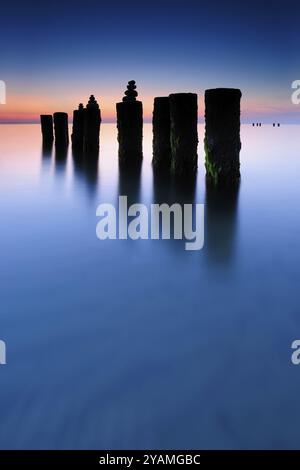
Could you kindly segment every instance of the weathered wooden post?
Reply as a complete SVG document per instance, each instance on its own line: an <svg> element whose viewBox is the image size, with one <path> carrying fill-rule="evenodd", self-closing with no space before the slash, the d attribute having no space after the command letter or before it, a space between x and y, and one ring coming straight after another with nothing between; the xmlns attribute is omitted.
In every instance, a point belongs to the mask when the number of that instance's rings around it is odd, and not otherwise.
<svg viewBox="0 0 300 470"><path fill-rule="evenodd" d="M205 163L207 176L215 185L236 183L240 177L240 161L239 156L241 147L240 134L240 101L242 95L240 89L232 89L220 88L205 91L205 138L204 142L205 148Z"/></svg>
<svg viewBox="0 0 300 470"><path fill-rule="evenodd" d="M99 106L94 96L95 95L91 95L88 103L84 112L84 148L85 152L90 153L97 152L99 148L99 138L101 119L101 114Z"/></svg>
<svg viewBox="0 0 300 470"><path fill-rule="evenodd" d="M171 159L170 131L170 102L169 97L157 97L154 99L153 120L152 119L153 127L153 166L156 168L168 169L170 167Z"/></svg>
<svg viewBox="0 0 300 470"><path fill-rule="evenodd" d="M197 123L198 117L197 94L191 93L179 93L169 95L170 103L170 134L171 156L171 170L174 174L181 175L186 175L194 173L197 168L197 146L198 142Z"/></svg>
<svg viewBox="0 0 300 470"><path fill-rule="evenodd" d="M48 145L52 144L53 140L54 140L53 129L53 120L52 115L41 115L40 118L42 135L43 139L43 144Z"/></svg>
<svg viewBox="0 0 300 470"><path fill-rule="evenodd" d="M143 120L143 111L142 102L135 99L138 95L136 89L135 80L128 81L127 89L125 92L125 96L122 101L116 104L119 151L119 158L120 164L133 164L141 161L142 157Z"/></svg>
<svg viewBox="0 0 300 470"><path fill-rule="evenodd" d="M62 146L67 146L69 142L68 123L68 114L63 112L55 112L53 118L54 116L54 122L55 142L57 146L59 146L64 147Z"/></svg>
<svg viewBox="0 0 300 470"><path fill-rule="evenodd" d="M72 141L72 145L77 149L83 150L84 136L84 116L85 112L84 107L82 103L80 103L77 110L74 110L73 115L73 122L72 137L71 135Z"/></svg>

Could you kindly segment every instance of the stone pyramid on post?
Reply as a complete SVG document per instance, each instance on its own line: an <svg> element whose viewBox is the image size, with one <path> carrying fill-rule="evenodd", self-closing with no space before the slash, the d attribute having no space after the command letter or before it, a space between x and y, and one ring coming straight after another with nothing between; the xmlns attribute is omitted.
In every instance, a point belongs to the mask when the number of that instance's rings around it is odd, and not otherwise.
<svg viewBox="0 0 300 470"><path fill-rule="evenodd" d="M141 161L142 157L143 120L143 111L142 102L137 100L138 92L137 94L135 80L128 81L127 89L123 98L122 102L116 103L119 150L119 160L121 164L133 164Z"/></svg>

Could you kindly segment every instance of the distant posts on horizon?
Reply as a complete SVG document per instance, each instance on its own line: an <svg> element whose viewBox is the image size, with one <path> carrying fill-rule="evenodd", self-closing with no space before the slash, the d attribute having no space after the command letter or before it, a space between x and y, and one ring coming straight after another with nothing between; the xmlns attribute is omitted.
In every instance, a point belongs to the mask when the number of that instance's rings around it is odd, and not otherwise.
<svg viewBox="0 0 300 470"><path fill-rule="evenodd" d="M204 141L205 151L205 162L207 178L216 185L231 185L237 183L240 178L240 161L239 156L241 147L240 132L240 103L242 94L239 89L218 88L205 91L205 137Z"/></svg>
<svg viewBox="0 0 300 470"><path fill-rule="evenodd" d="M101 114L99 106L94 96L95 95L91 95L85 110L83 110L84 120L84 151L87 153L91 153L98 152L99 148L99 139L101 119Z"/></svg>
<svg viewBox="0 0 300 470"><path fill-rule="evenodd" d="M118 137L119 147L119 162L124 165L138 163L142 160L143 153L142 150L143 126L143 109L142 102L136 100L138 94L136 90L135 80L128 81L127 89L121 103L116 103Z"/></svg>
<svg viewBox="0 0 300 470"><path fill-rule="evenodd" d="M84 107L82 103L80 103L78 107L78 109L73 111L73 125L71 138L73 147L77 149L82 151L83 149L84 137L84 113L85 115Z"/></svg>
<svg viewBox="0 0 300 470"><path fill-rule="evenodd" d="M152 118L153 130L153 160L152 160L154 168L159 169L164 169L166 170L170 168L171 160L170 130L170 102L169 97L157 97L154 99L153 120Z"/></svg>
<svg viewBox="0 0 300 470"><path fill-rule="evenodd" d="M65 147L67 146L69 142L68 121L68 114L63 112L57 112L53 114L54 122L55 144L60 147Z"/></svg>
<svg viewBox="0 0 300 470"><path fill-rule="evenodd" d="M171 172L176 175L187 176L195 173L197 169L197 157L198 134L197 130L198 116L197 94L191 93L178 93L169 95L170 109L170 135L171 157Z"/></svg>
<svg viewBox="0 0 300 470"><path fill-rule="evenodd" d="M53 128L53 120L52 115L41 115L40 118L42 135L43 139L43 144L49 146L47 145L52 145L54 139Z"/></svg>

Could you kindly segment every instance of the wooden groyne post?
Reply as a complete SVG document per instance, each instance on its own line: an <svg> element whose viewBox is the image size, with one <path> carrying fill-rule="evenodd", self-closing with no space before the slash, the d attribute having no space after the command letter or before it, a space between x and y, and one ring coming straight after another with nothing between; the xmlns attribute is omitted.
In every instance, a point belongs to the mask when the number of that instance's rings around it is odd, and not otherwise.
<svg viewBox="0 0 300 470"><path fill-rule="evenodd" d="M197 127L198 115L197 94L191 93L177 93L169 95L170 105L170 134L171 156L171 171L177 175L187 175L193 173L197 170L197 150L198 138Z"/></svg>
<svg viewBox="0 0 300 470"><path fill-rule="evenodd" d="M153 127L153 160L152 160L154 168L162 168L166 169L170 168L171 158L170 131L170 101L169 97L156 97L154 100L153 117L152 121Z"/></svg>
<svg viewBox="0 0 300 470"><path fill-rule="evenodd" d="M73 111L73 120L72 137L71 135L72 143L73 147L79 150L83 150L84 136L84 116L85 112L84 107L82 103L80 103L78 107L78 109Z"/></svg>
<svg viewBox="0 0 300 470"><path fill-rule="evenodd" d="M53 114L54 122L55 144L60 147L67 146L69 142L68 121L68 114L63 112L57 112Z"/></svg>
<svg viewBox="0 0 300 470"><path fill-rule="evenodd" d="M52 144L53 140L54 140L53 127L53 120L52 115L41 115L40 117L42 136L43 140L43 144L46 145Z"/></svg>
<svg viewBox="0 0 300 470"><path fill-rule="evenodd" d="M240 158L239 158L241 146L240 133L240 103L242 94L239 89L218 88L205 91L205 138L204 142L205 150L205 163L207 176L215 185L222 184L233 184L240 180Z"/></svg>
<svg viewBox="0 0 300 470"><path fill-rule="evenodd" d="M101 112L98 104L94 96L95 95L91 95L85 110L84 111L84 151L88 153L92 153L99 150L99 141L101 118Z"/></svg>

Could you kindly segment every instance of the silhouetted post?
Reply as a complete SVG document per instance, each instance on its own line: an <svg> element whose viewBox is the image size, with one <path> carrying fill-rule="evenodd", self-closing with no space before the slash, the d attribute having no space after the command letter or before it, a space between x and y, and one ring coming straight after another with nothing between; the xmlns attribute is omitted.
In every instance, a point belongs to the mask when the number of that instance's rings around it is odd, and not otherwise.
<svg viewBox="0 0 300 470"><path fill-rule="evenodd" d="M72 141L72 145L78 149L83 150L84 136L84 117L85 111L82 103L80 103L78 109L73 111L73 118Z"/></svg>
<svg viewBox="0 0 300 470"><path fill-rule="evenodd" d="M242 95L240 89L232 89L220 88L205 91L205 138L204 142L205 146L205 163L207 176L215 185L222 184L232 184L237 182L240 177L240 162L239 155L241 147L240 134L240 101Z"/></svg>
<svg viewBox="0 0 300 470"><path fill-rule="evenodd" d="M87 152L91 152L98 151L99 147L99 138L101 119L101 113L98 104L93 94L91 95L88 103L84 112L84 150Z"/></svg>
<svg viewBox="0 0 300 470"><path fill-rule="evenodd" d="M143 111L142 102L135 99L138 95L136 89L135 80L128 81L127 89L125 92L125 96L122 101L116 104L117 116L118 139L119 145L119 160L121 164L124 164L138 162L142 159L142 149L143 127Z"/></svg>
<svg viewBox="0 0 300 470"><path fill-rule="evenodd" d="M252 126L255 126L255 123L252 123Z"/></svg>
<svg viewBox="0 0 300 470"><path fill-rule="evenodd" d="M40 116L42 135L43 139L43 143L47 145L52 143L54 138L53 131L53 120L52 115L42 115Z"/></svg>
<svg viewBox="0 0 300 470"><path fill-rule="evenodd" d="M54 126L55 138L55 142L57 146L67 146L69 142L68 125L68 114L63 112L55 112L53 118L54 116Z"/></svg>
<svg viewBox="0 0 300 470"><path fill-rule="evenodd" d="M154 99L153 122L153 163L154 167L159 168L169 168L171 160L170 132L170 110L169 97L157 97Z"/></svg>
<svg viewBox="0 0 300 470"><path fill-rule="evenodd" d="M280 123L278 123L278 127L280 127Z"/></svg>
<svg viewBox="0 0 300 470"><path fill-rule="evenodd" d="M170 103L170 133L171 155L171 169L174 174L181 175L194 173L197 168L197 150L198 138L197 127L198 115L197 94L189 93L178 93L169 95Z"/></svg>

